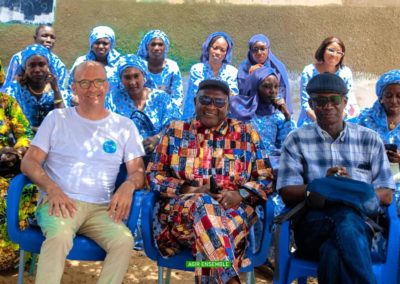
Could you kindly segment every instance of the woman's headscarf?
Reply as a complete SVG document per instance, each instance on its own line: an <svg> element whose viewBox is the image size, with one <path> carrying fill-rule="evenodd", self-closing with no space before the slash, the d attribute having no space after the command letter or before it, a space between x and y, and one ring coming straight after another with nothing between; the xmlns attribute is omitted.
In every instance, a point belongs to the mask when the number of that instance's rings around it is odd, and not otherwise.
<svg viewBox="0 0 400 284"><path fill-rule="evenodd" d="M378 102L382 97L384 92L387 86L393 84L400 84L400 70L391 70L391 71L384 73L379 79L376 84L376 94L378 98Z"/></svg>
<svg viewBox="0 0 400 284"><path fill-rule="evenodd" d="M170 43L168 37L163 31L159 30L151 30L143 37L138 48L137 55L143 58L144 59L148 59L148 46L151 41L155 38L158 38L164 41L165 47L164 57L166 58L167 56L168 51Z"/></svg>
<svg viewBox="0 0 400 284"><path fill-rule="evenodd" d="M47 60L49 68L52 74L56 74L53 61L50 52L47 48L42 45L38 44L31 44L33 45L29 45L22 51L21 56L21 65L20 65L16 74L20 74L23 69L24 71L26 67L26 63L29 58L33 56L41 56L45 58Z"/></svg>
<svg viewBox="0 0 400 284"><path fill-rule="evenodd" d="M278 75L275 72L272 68L262 67L252 73L247 79L245 83L244 93L238 95L231 98L231 106L230 108L232 117L242 121L246 121L251 120L254 116L256 114L261 116L273 114L275 111L275 107L271 104L266 104L261 101L258 94L260 86L266 77L273 75L279 79Z"/></svg>
<svg viewBox="0 0 400 284"><path fill-rule="evenodd" d="M281 97L284 98L290 111L292 111L292 105L290 93L290 88L288 76L285 65L273 54L270 48L270 42L267 36L260 34L255 34L249 41L249 50L247 54L247 58L241 63L238 69L238 76L239 90L242 92L244 83L249 75L249 70L252 66L257 64L252 55L252 49L256 42L262 42L267 46L268 50L268 56L267 60L262 64L266 67L274 68L280 76L279 81L281 89L285 89L285 94L281 94Z"/></svg>
<svg viewBox="0 0 400 284"><path fill-rule="evenodd" d="M110 49L108 54L107 55L107 61L108 65L113 66L117 63L121 55L118 51L114 49L115 45L115 34L113 30L109 27L105 26L98 26L94 28L93 28L90 34L89 39L89 51L87 55L87 60L96 60L96 59L95 55L91 49L92 49L92 45L99 39L103 38L107 38L110 42Z"/></svg>
<svg viewBox="0 0 400 284"><path fill-rule="evenodd" d="M215 32L211 34L207 37L207 39L203 42L202 46L202 50L200 60L203 63L208 61L209 59L209 45L213 38L221 36L222 37L227 41L228 45L228 46L225 58L224 57L223 63L227 63L230 64L232 60L232 56L233 48L234 45L233 42L229 36L229 35L224 32Z"/></svg>

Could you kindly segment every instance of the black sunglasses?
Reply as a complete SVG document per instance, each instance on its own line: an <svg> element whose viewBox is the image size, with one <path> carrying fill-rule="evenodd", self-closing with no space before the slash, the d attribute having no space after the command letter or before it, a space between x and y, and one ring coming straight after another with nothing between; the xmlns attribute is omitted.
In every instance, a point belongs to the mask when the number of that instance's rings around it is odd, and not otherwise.
<svg viewBox="0 0 400 284"><path fill-rule="evenodd" d="M220 108L225 107L227 103L227 99L219 98L213 98L205 95L201 95L197 97L199 98L198 99L200 103L200 104L204 105L208 105L206 106L213 104L215 107Z"/></svg>
<svg viewBox="0 0 400 284"><path fill-rule="evenodd" d="M333 104L334 105L340 105L342 101L342 96L340 95L335 95L327 97L324 96L320 96L312 97L311 100L317 107L322 107L326 106L329 102Z"/></svg>

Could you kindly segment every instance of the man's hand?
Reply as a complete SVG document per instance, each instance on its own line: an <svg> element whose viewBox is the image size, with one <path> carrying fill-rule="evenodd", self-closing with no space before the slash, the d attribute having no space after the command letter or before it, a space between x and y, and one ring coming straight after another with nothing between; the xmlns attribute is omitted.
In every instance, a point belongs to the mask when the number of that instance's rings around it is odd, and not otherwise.
<svg viewBox="0 0 400 284"><path fill-rule="evenodd" d="M58 217L62 216L62 217L67 219L68 215L72 218L74 217L74 213L77 209L75 202L68 197L59 187L51 187L53 188L48 188L45 190L47 193L48 200L49 206L49 214L50 216L54 215Z"/></svg>
<svg viewBox="0 0 400 284"><path fill-rule="evenodd" d="M343 176L349 178L351 178L352 177L348 174L347 169L346 167L338 166L334 166L336 167L332 167L327 170L326 174L327 178L329 176Z"/></svg>
<svg viewBox="0 0 400 284"><path fill-rule="evenodd" d="M134 190L129 182L125 182L119 187L113 196L107 210L109 215L114 221L118 223L122 220L128 218L130 212L132 201Z"/></svg>
<svg viewBox="0 0 400 284"><path fill-rule="evenodd" d="M217 200L223 207L226 210L237 206L243 201L243 197L240 195L238 191L221 191L220 193L216 194L210 194L213 198Z"/></svg>
<svg viewBox="0 0 400 284"><path fill-rule="evenodd" d="M155 148L159 141L160 136L159 135L156 135L149 137L143 140L143 145L145 149L146 154L148 154L154 151Z"/></svg>
<svg viewBox="0 0 400 284"><path fill-rule="evenodd" d="M17 163L20 156L20 155L17 150L12 147L4 147L0 149L0 162L6 166L8 167L12 167Z"/></svg>
<svg viewBox="0 0 400 284"><path fill-rule="evenodd" d="M388 158L391 163L400 163L400 153L398 152L393 151L389 150L387 152L386 150Z"/></svg>

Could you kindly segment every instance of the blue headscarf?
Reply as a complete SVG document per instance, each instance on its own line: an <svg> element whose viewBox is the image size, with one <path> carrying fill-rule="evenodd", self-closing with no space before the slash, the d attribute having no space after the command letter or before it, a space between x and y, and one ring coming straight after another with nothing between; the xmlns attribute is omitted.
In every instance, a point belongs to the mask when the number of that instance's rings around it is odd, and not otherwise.
<svg viewBox="0 0 400 284"><path fill-rule="evenodd" d="M200 60L203 63L208 61L209 59L209 46L211 41L216 37L222 37L227 41L228 45L228 46L225 58L224 57L223 63L227 63L230 64L232 60L233 44L234 46L233 42L229 36L229 35L224 32L215 32L211 34L207 37L207 39L203 42L202 46L202 50Z"/></svg>
<svg viewBox="0 0 400 284"><path fill-rule="evenodd" d="M31 44L33 45L29 45L22 51L21 58L21 64L18 68L18 70L15 74L20 74L22 70L25 70L27 60L31 57L36 55L44 57L47 60L50 71L52 74L56 74L53 61L50 52L47 48L42 45L38 44Z"/></svg>
<svg viewBox="0 0 400 284"><path fill-rule="evenodd" d="M273 114L275 111L275 107L271 104L266 104L261 101L258 94L260 86L266 77L272 75L276 76L280 80L278 76L272 68L262 67L252 73L247 79L245 85L244 92L238 95L231 98L230 106L231 115L235 118L242 121L246 121L251 120L254 116L256 114L261 116Z"/></svg>
<svg viewBox="0 0 400 284"><path fill-rule="evenodd" d="M400 84L400 70L392 70L383 74L379 79L376 84L376 94L378 98L378 102L382 97L384 92L387 86L393 84Z"/></svg>
<svg viewBox="0 0 400 284"><path fill-rule="evenodd" d="M137 55L143 58L143 59L147 59L148 57L148 46L151 41L155 38L159 38L163 41L165 45L165 49L164 56L166 59L170 43L168 38L166 34L163 31L159 30L151 30L142 39L138 48Z"/></svg>
<svg viewBox="0 0 400 284"><path fill-rule="evenodd" d="M145 86L151 88L155 88L155 86L153 82L149 79L147 68L147 63L140 57L134 54L127 54L129 55L121 56L117 67L117 72L119 80L120 82L121 78L121 75L125 69L130 68L135 68L141 71L144 77L145 81ZM122 88L121 84L119 84Z"/></svg>
<svg viewBox="0 0 400 284"><path fill-rule="evenodd" d="M118 51L114 49L115 45L115 34L113 30L109 27L105 26L100 26L93 28L90 34L89 39L89 51L86 57L87 60L96 60L96 57L92 50L92 46L98 39L105 38L109 40L110 42L110 49L108 54L107 55L107 61L108 65L113 66L117 63L121 55Z"/></svg>
<svg viewBox="0 0 400 284"><path fill-rule="evenodd" d="M274 68L280 76L279 80L280 82L280 87L286 89L286 93L281 95L285 100L290 111L292 111L292 104L290 94L290 88L288 76L285 65L273 54L270 48L270 42L267 36L260 34L256 34L248 41L249 49L247 54L247 58L241 63L238 69L238 78L239 90L242 91L245 84L246 79L249 75L249 70L251 66L257 64L252 55L252 49L254 45L258 42L262 42L267 46L268 50L268 56L267 60L262 64L266 67Z"/></svg>

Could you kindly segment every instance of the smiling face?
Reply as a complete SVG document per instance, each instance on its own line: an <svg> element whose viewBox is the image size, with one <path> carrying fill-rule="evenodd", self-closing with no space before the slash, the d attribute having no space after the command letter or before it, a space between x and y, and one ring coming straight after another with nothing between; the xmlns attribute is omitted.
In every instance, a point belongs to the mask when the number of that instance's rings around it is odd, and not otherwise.
<svg viewBox="0 0 400 284"><path fill-rule="evenodd" d="M380 101L384 108L387 114L387 115L392 116L400 115L400 84L391 84L386 87L383 93L382 97Z"/></svg>
<svg viewBox="0 0 400 284"><path fill-rule="evenodd" d="M228 42L223 37L219 37L214 42L214 38L210 43L209 52L209 63L219 64L223 64L222 63L226 56L228 48Z"/></svg>
<svg viewBox="0 0 400 284"><path fill-rule="evenodd" d="M144 87L145 81L143 74L140 70L136 68L130 67L131 68L127 68L122 72L121 77L121 81L127 91L130 95L141 95L143 91Z"/></svg>
<svg viewBox="0 0 400 284"><path fill-rule="evenodd" d="M111 44L109 39L105 38L100 38L93 43L91 49L95 55L97 60L104 60L108 54L110 50Z"/></svg>
<svg viewBox="0 0 400 284"><path fill-rule="evenodd" d="M332 66L338 66L340 63L344 55L344 53L342 47L337 43L335 42L331 42L325 49L323 58L324 60L324 62Z"/></svg>
<svg viewBox="0 0 400 284"><path fill-rule="evenodd" d="M277 98L279 89L279 82L275 75L269 75L269 76L265 78L261 84L259 85L258 92L259 97L261 101L267 104L270 104L274 98Z"/></svg>
<svg viewBox="0 0 400 284"><path fill-rule="evenodd" d="M34 56L29 57L27 61L26 62L25 69L25 73L29 79L29 80L33 82L37 82L44 81L49 71L47 59L45 57L37 55L32 55Z"/></svg>
<svg viewBox="0 0 400 284"><path fill-rule="evenodd" d="M218 126L223 122L227 115L229 106L229 102L228 95L224 93L221 89L217 88L208 88L199 91L195 99L196 118L199 120L203 127L208 128L213 128ZM220 105L218 104L224 101L225 105L221 107L217 107L215 104ZM204 99L200 99L200 96L204 96ZM215 102L216 99L219 102Z"/></svg>
<svg viewBox="0 0 400 284"><path fill-rule="evenodd" d="M44 46L50 50L54 48L56 40L55 32L53 28L49 26L42 26L38 31L36 35L34 35L34 39L35 43L40 44Z"/></svg>
<svg viewBox="0 0 400 284"><path fill-rule="evenodd" d="M165 49L165 44L163 40L159 38L153 38L148 45L148 53L149 59L164 59Z"/></svg>
<svg viewBox="0 0 400 284"><path fill-rule="evenodd" d="M256 62L258 64L264 64L268 58L269 51L267 46L266 43L261 42L257 42L252 46L251 51L251 53L253 58Z"/></svg>
<svg viewBox="0 0 400 284"><path fill-rule="evenodd" d="M79 100L79 106L82 106L84 108L89 108L95 106L99 106L104 107L105 96L109 88L109 84L107 80L106 72L103 66L99 63L90 61L86 61L77 67L74 73L74 82L72 86L73 93L78 96Z"/></svg>

